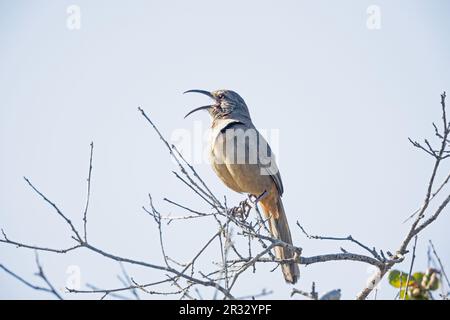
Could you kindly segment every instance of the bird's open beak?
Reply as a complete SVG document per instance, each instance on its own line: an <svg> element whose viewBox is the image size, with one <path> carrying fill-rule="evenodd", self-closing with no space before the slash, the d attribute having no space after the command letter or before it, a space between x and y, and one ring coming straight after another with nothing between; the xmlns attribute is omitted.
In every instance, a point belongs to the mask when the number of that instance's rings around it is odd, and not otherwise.
<svg viewBox="0 0 450 320"><path fill-rule="evenodd" d="M191 114L197 111L202 110L206 110L213 107L213 105L208 105L204 106L196 108L188 113L189 114L186 114L184 118L186 118Z"/></svg>
<svg viewBox="0 0 450 320"><path fill-rule="evenodd" d="M206 95L211 98L215 100L214 96L209 92L205 90L201 90L193 89L194 90L189 90L184 92L184 94L187 93L198 93ZM201 110L205 110L209 109L213 107L213 105L207 105L205 106L204 106L196 108L188 113L189 114L186 114L184 118L188 117L191 114L197 111Z"/></svg>

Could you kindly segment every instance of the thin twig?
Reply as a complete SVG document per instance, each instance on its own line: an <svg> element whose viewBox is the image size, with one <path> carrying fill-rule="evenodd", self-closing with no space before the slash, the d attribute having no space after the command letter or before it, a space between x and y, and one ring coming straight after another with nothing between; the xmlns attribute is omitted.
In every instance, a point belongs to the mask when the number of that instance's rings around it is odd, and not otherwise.
<svg viewBox="0 0 450 320"><path fill-rule="evenodd" d="M72 223L70 219L68 219L56 205L56 204L51 201L34 186L27 177L24 177L24 179L31 188L46 202L53 207L59 216L65 220L65 221L70 227L72 231L75 235L78 241L82 242L82 239Z"/></svg>
<svg viewBox="0 0 450 320"><path fill-rule="evenodd" d="M90 153L89 168L87 182L87 194L85 207L83 215L84 229L84 241L87 242L87 214L89 206L90 201L91 187L91 178L92 168L93 150L94 146L93 142L91 142L90 147Z"/></svg>
<svg viewBox="0 0 450 320"><path fill-rule="evenodd" d="M403 299L406 300L406 297L408 293L409 284L411 277L414 263L416 255L415 256L417 242L418 236L416 235L415 237L413 249L412 257L410 266L409 271L407 278L406 284L405 291Z"/></svg>
<svg viewBox="0 0 450 320"><path fill-rule="evenodd" d="M429 243L433 252L433 253L437 260L440 267L440 271L442 275L443 275L446 280L449 290L450 288L450 282L448 277L445 271L444 267L438 254L437 253L435 248L434 245L430 239L429 242Z"/></svg>

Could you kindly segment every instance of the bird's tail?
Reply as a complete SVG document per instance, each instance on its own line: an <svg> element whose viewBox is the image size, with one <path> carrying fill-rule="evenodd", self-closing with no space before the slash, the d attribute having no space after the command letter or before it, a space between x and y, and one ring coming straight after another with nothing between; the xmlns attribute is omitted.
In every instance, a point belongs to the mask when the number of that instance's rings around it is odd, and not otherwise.
<svg viewBox="0 0 450 320"><path fill-rule="evenodd" d="M266 216L269 220L269 225L270 231L273 237L287 243L292 244L292 239L287 219L281 199L278 195L273 196L269 195L265 198L261 199L260 203ZM281 264L283 274L286 281L292 284L296 283L300 275L299 268L297 263L291 262L293 263L287 263ZM276 258L281 260L293 258L295 253L292 249L280 246L276 246L274 250Z"/></svg>

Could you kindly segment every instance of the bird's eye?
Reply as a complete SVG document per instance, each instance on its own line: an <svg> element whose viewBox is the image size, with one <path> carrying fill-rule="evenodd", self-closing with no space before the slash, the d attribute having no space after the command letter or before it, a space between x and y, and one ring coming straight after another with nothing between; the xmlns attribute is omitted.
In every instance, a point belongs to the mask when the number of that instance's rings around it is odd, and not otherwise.
<svg viewBox="0 0 450 320"><path fill-rule="evenodd" d="M219 99L223 99L224 98L224 94L222 93L221 92L218 96Z"/></svg>

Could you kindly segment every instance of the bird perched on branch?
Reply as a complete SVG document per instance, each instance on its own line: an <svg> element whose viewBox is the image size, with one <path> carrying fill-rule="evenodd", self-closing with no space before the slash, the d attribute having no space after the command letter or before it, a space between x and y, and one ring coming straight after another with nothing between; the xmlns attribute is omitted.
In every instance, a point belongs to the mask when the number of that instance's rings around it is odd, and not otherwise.
<svg viewBox="0 0 450 320"><path fill-rule="evenodd" d="M213 169L226 186L237 192L250 194L257 198L269 223L269 228L273 237L288 244L292 244L291 234L281 198L283 191L283 186L280 174L270 147L264 138L253 125L247 105L238 93L230 90L219 90L211 92L196 89L186 91L185 93L193 92L203 94L214 100L213 104L200 107L189 112L184 118L199 110L207 110L212 118L210 145L210 158ZM295 284L299 276L299 269L296 262L288 262L281 265L284 277L287 282ZM294 259L295 253L292 247L284 245L273 248L278 260Z"/></svg>

